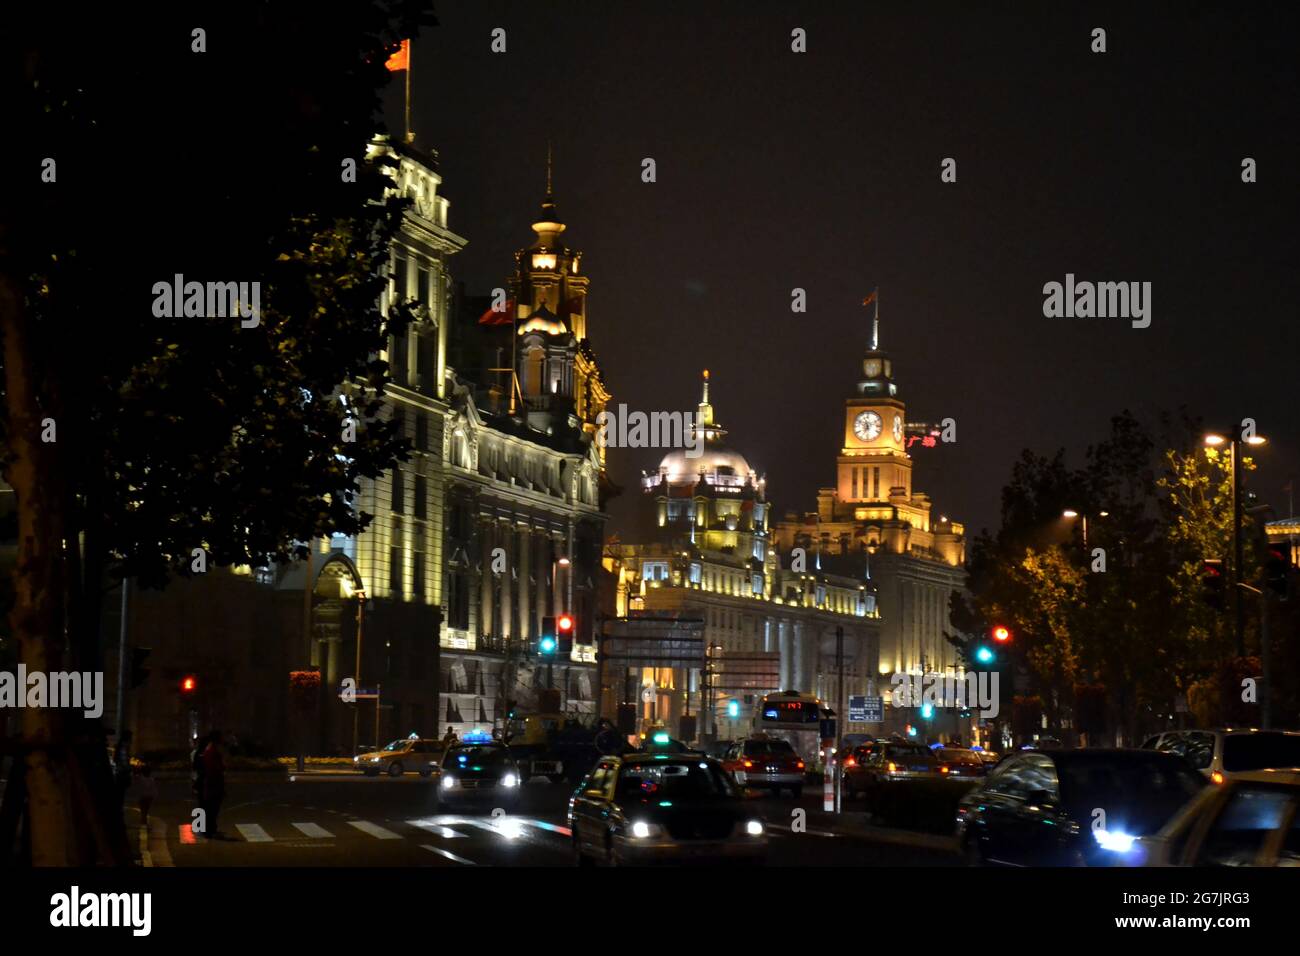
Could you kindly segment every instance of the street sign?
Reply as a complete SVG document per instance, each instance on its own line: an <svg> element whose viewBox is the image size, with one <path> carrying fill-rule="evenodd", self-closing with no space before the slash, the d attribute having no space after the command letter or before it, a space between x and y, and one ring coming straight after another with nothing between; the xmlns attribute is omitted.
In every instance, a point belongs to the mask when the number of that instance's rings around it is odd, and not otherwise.
<svg viewBox="0 0 1300 956"><path fill-rule="evenodd" d="M866 722L866 695L850 695L848 701L848 720L851 722Z"/></svg>
<svg viewBox="0 0 1300 956"><path fill-rule="evenodd" d="M885 704L884 697L862 697L862 723L885 723ZM855 721L856 717L849 717L850 721Z"/></svg>
<svg viewBox="0 0 1300 956"><path fill-rule="evenodd" d="M378 689L374 687L358 687L352 694L353 699L358 700L377 699L379 696ZM338 696L342 699L345 698L345 691L341 688Z"/></svg>

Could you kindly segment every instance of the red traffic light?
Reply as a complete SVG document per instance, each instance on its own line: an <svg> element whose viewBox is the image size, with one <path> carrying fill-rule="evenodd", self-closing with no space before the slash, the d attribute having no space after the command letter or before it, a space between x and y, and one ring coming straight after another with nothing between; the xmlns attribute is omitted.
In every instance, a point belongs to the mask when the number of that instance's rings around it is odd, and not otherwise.
<svg viewBox="0 0 1300 956"><path fill-rule="evenodd" d="M993 628L992 635L993 639L1000 643L1004 643L1010 640L1011 634L1008 628L1004 626L997 626Z"/></svg>
<svg viewBox="0 0 1300 956"><path fill-rule="evenodd" d="M197 689L197 678L193 675L185 675L180 682L180 691L187 694L192 693Z"/></svg>
<svg viewBox="0 0 1300 956"><path fill-rule="evenodd" d="M570 633L573 629L574 622L572 617L567 614L563 614L557 617L556 622L557 628L560 633Z"/></svg>

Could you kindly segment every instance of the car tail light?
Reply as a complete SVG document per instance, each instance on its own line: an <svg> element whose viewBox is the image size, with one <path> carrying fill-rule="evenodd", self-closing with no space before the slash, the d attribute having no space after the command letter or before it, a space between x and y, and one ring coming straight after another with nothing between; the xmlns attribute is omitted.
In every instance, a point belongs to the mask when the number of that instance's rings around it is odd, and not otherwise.
<svg viewBox="0 0 1300 956"><path fill-rule="evenodd" d="M797 762L796 767L801 770L805 768L805 763L801 760Z"/></svg>
<svg viewBox="0 0 1300 956"><path fill-rule="evenodd" d="M752 768L753 762L749 760L742 761L745 768Z"/></svg>
<svg viewBox="0 0 1300 956"><path fill-rule="evenodd" d="M1224 775L1218 771L1213 771L1210 780L1215 784L1222 784L1224 781Z"/></svg>
<svg viewBox="0 0 1300 956"><path fill-rule="evenodd" d="M940 772L943 774L946 774L950 772L950 768L945 765L940 768Z"/></svg>
<svg viewBox="0 0 1300 956"><path fill-rule="evenodd" d="M844 767L849 767L856 766L856 760L851 756L845 759Z"/></svg>
<svg viewBox="0 0 1300 956"><path fill-rule="evenodd" d="M897 770L896 764L892 761L888 763L887 772L891 773L895 773Z"/></svg>

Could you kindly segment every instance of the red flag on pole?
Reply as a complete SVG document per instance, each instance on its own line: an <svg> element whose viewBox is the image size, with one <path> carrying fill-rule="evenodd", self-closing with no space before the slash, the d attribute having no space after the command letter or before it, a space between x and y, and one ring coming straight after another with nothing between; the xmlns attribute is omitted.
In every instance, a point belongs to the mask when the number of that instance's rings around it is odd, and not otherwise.
<svg viewBox="0 0 1300 956"><path fill-rule="evenodd" d="M402 39L399 51L391 55L385 63L386 68L392 72L399 72L409 70L409 39Z"/></svg>
<svg viewBox="0 0 1300 956"><path fill-rule="evenodd" d="M493 326L513 324L514 319L515 301L513 298L506 301L503 309L499 310L490 307L478 318L478 324Z"/></svg>
<svg viewBox="0 0 1300 956"><path fill-rule="evenodd" d="M870 295L863 300L862 305L864 307L874 302L877 296L877 291L873 291Z"/></svg>

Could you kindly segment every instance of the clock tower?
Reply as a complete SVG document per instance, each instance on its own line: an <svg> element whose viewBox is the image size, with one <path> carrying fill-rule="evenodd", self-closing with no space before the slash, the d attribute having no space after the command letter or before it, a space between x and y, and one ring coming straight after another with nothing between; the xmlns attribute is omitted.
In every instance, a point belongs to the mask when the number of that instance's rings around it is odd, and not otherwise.
<svg viewBox="0 0 1300 956"><path fill-rule="evenodd" d="M887 503L895 494L911 498L911 460L905 449L905 404L898 396L892 373L892 360L878 346L878 317L873 319L871 343L862 360L863 377L857 384L856 393L845 400L845 418L844 439L837 462L837 498L839 502L856 504Z"/></svg>

